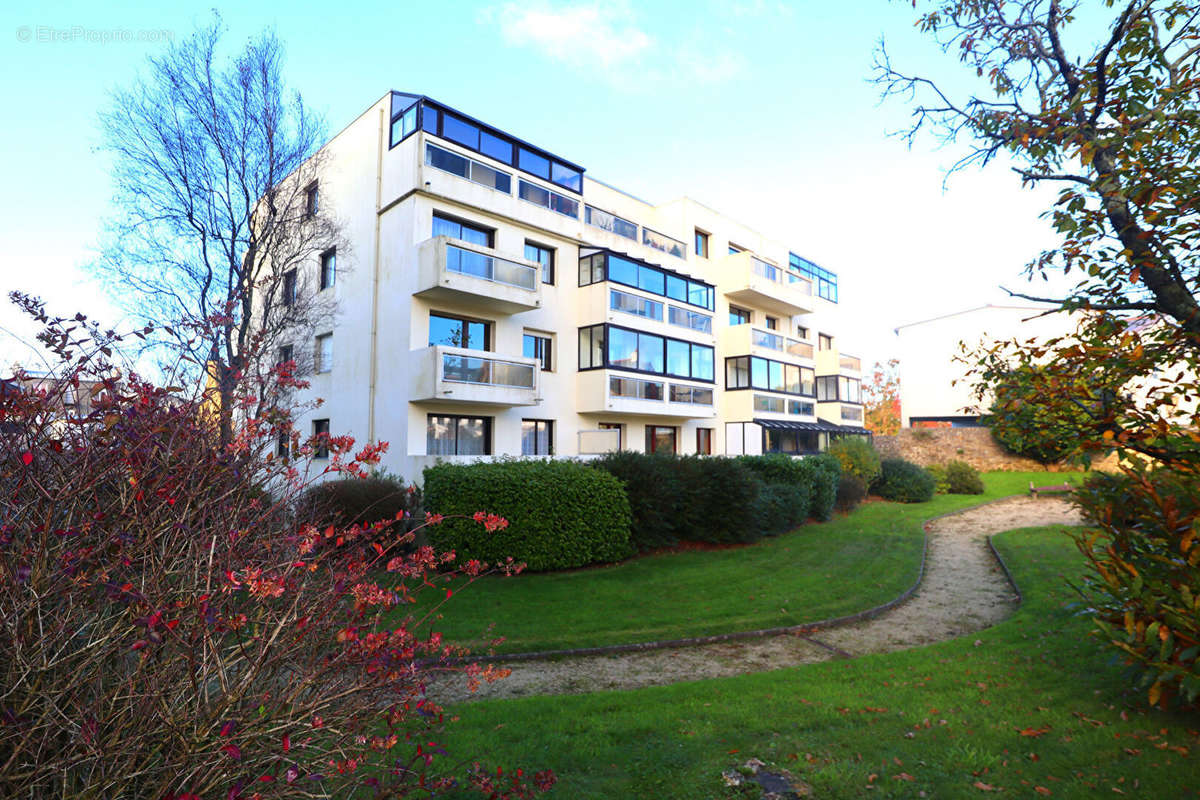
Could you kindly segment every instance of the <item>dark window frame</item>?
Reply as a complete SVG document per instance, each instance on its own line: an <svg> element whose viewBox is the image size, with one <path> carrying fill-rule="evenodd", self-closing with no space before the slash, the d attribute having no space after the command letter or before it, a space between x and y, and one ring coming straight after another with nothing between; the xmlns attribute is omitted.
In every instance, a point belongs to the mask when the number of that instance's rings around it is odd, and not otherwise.
<svg viewBox="0 0 1200 800"><path fill-rule="evenodd" d="M318 437L324 434L325 438L323 445L320 440L314 447L313 457L317 459L329 459L329 453L328 440L330 436L330 418L322 418L312 420L313 437Z"/></svg>
<svg viewBox="0 0 1200 800"><path fill-rule="evenodd" d="M553 372L553 340L551 336L525 331L522 340L523 354L525 348L526 340L534 339L534 355L524 357L532 357L539 361L543 372Z"/></svg>
<svg viewBox="0 0 1200 800"><path fill-rule="evenodd" d="M525 252L524 256L527 261L533 261L541 264L541 283L549 285L554 285L556 276L556 260L557 248L550 247L528 239L524 241ZM531 259L528 252L529 248L534 248L538 251L548 253L548 262L544 262L539 259ZM549 279L547 279L547 269L548 271Z"/></svg>
<svg viewBox="0 0 1200 800"><path fill-rule="evenodd" d="M539 177L581 197L583 193L583 179L585 168L561 158L490 125L424 96L408 96L414 101L398 110L394 107L398 93L392 93L393 108L390 118L389 151L419 130L535 177ZM475 128L478 134L473 145L446 135L445 122L447 115L464 126ZM519 167L519 153L521 149L548 161L549 165L545 175ZM501 148L490 151L483 149L485 134L500 144L509 144L512 152L507 160L496 155L503 152ZM414 125L397 138L395 123L415 108Z"/></svg>
<svg viewBox="0 0 1200 800"><path fill-rule="evenodd" d="M281 302L284 307L290 307L294 305L297 299L298 283L297 270L294 268L284 272L282 277Z"/></svg>
<svg viewBox="0 0 1200 800"><path fill-rule="evenodd" d="M493 333L494 321L467 316L453 312L430 309L427 324L427 330L431 335L432 329L432 318L436 317L463 323L478 323L484 325L484 345L483 349L470 346L470 339L468 330L467 345L449 345L440 343L430 342L427 346L435 346L460 347L461 349L476 350L483 352L494 352L492 348L494 337Z"/></svg>
<svg viewBox="0 0 1200 800"><path fill-rule="evenodd" d="M678 426L671 426L651 424L647 424L645 427L646 446L644 451L649 454L660 452L663 449L654 447L653 443L656 438L656 432L660 430L665 431L670 431L671 443L671 448L669 452L672 454L678 454L678 446L679 430Z"/></svg>
<svg viewBox="0 0 1200 800"><path fill-rule="evenodd" d="M663 267L658 266L627 255L603 248L580 258L580 275L581 281L585 261L587 261L588 282L579 282L580 287L594 285L598 283L609 282L632 288L679 303L683 303L715 314L715 299L716 287L706 282ZM661 273L663 278L664 291L660 293L637 284L613 278L609 266L611 256L634 263L640 272L643 269ZM687 297L681 298L672 295L667 287L672 278L683 282ZM708 302L704 305L692 302L690 298L693 285L704 290ZM595 258L600 258L599 278L595 278L597 272Z"/></svg>
<svg viewBox="0 0 1200 800"><path fill-rule="evenodd" d="M672 337L657 333L609 323L601 323L593 325L579 327L577 340L583 336L584 331L588 331L590 337L592 330L603 329L602 363L598 365L585 366L581 363L578 367L579 372L601 369L607 369L662 378L678 378L716 386L716 354L713 346ZM639 337L648 336L663 340L663 348L662 355L663 371L659 372L620 365L613 365L609 360L609 350L612 344L612 339L610 333L613 328ZM667 341L689 345L689 374L694 363L694 348L712 351L713 378L709 379L667 372ZM589 340L589 353L591 349Z"/></svg>
<svg viewBox="0 0 1200 800"><path fill-rule="evenodd" d="M700 455L712 455L712 449L715 432L715 428L698 427L696 430L697 438L696 454Z"/></svg>
<svg viewBox="0 0 1200 800"><path fill-rule="evenodd" d="M554 430L555 430L554 420L545 419L522 418L522 450L521 455L544 456L553 456L555 453ZM525 452L524 423L534 423L534 452ZM537 452L537 447L538 429L545 425L548 451L544 453Z"/></svg>
<svg viewBox="0 0 1200 800"><path fill-rule="evenodd" d="M485 235L488 242L485 246L491 249L495 249L495 241L496 229L483 224L445 213L436 209L432 211L431 224L431 235L433 230L433 226L439 218L445 222L459 225ZM465 242L461 237L453 237Z"/></svg>
<svg viewBox="0 0 1200 800"><path fill-rule="evenodd" d="M752 324L752 318L753 314L750 310L735 306L730 303L728 317L728 324L732 327L748 324ZM735 324L734 319L740 320Z"/></svg>
<svg viewBox="0 0 1200 800"><path fill-rule="evenodd" d="M762 392L766 392L794 397L813 398L817 397L817 378L814 367L783 362L758 356L746 355L725 357L725 372L724 387L726 391L739 391L752 390ZM804 386L804 375L806 371L812 374L813 393L793 392L771 388L770 381L771 365L778 365L785 376L787 368L799 369L800 387ZM746 373L749 378L746 386L730 386L729 381L729 362L745 360ZM764 362L766 366L765 373L768 377L766 385L755 385L754 380L755 371L753 366L755 361Z"/></svg>
<svg viewBox="0 0 1200 800"><path fill-rule="evenodd" d="M332 247L321 253L319 258L318 275L319 292L333 287L336 282L336 247ZM330 269L326 269L328 263Z"/></svg>
<svg viewBox="0 0 1200 800"><path fill-rule="evenodd" d="M831 335L823 333L818 333L818 351L826 351L833 350L834 337Z"/></svg>
<svg viewBox="0 0 1200 800"><path fill-rule="evenodd" d="M305 217L310 218L315 217L319 212L320 205L319 188L319 182L314 181L305 188Z"/></svg>
<svg viewBox="0 0 1200 800"><path fill-rule="evenodd" d="M709 252L710 234L702 229L694 228L694 252L697 257L707 259L709 258Z"/></svg>
<svg viewBox="0 0 1200 800"><path fill-rule="evenodd" d="M432 419L437 418L452 419L456 421L465 420L478 420L483 422L484 438L484 451L481 455L492 455L493 449L493 417L467 415L469 414L452 414L430 413L427 416L427 427L426 446L428 451L429 427ZM458 428L456 424L454 429L455 433L454 440L454 453L436 455L477 455L475 454L466 454L458 452L459 448Z"/></svg>
<svg viewBox="0 0 1200 800"><path fill-rule="evenodd" d="M295 360L294 355L294 344L286 344L284 345L280 345L277 351L277 359L276 366Z"/></svg>

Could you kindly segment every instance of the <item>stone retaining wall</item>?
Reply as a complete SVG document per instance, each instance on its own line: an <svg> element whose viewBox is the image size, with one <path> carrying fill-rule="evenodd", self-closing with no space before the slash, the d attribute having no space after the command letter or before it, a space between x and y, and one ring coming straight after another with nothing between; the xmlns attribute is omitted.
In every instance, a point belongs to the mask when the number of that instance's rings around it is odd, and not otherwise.
<svg viewBox="0 0 1200 800"><path fill-rule="evenodd" d="M965 461L980 471L1075 471L1077 467L1057 465L1044 466L1033 460L1008 453L994 438L988 428L903 428L894 436L876 435L873 441L882 458L899 457L923 466L942 464L951 460ZM1116 458L1111 456L1102 461L1093 463L1093 468L1116 469Z"/></svg>

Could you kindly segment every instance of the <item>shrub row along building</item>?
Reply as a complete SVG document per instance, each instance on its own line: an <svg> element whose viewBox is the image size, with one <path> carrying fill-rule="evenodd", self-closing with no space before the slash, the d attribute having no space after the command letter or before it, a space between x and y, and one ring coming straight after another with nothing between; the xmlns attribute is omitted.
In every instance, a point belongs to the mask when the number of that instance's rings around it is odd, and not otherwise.
<svg viewBox="0 0 1200 800"><path fill-rule="evenodd" d="M837 276L703 205L685 198L657 207L585 175L584 168L426 97L391 91L328 143L326 169L309 191L309 203L337 215L352 252L327 252L303 274L288 279L288 291L333 291L340 311L335 326L285 348L279 357L312 357L311 394L326 401L301 419L302 431L343 433L391 443L384 465L410 479L435 460L500 456L581 456L618 449L704 454L812 453L824 449L831 436L863 434L859 359L840 353L833 326L838 300Z"/></svg>

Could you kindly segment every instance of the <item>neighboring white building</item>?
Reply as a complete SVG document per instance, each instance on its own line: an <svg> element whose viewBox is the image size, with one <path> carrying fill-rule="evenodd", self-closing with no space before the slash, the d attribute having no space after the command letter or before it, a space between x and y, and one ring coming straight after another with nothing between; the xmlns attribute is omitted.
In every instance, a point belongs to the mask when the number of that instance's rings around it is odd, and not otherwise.
<svg viewBox="0 0 1200 800"><path fill-rule="evenodd" d="M971 383L965 376L968 366L955 359L964 353L962 347L972 350L983 344L1015 339L1043 341L1072 333L1078 324L1077 316L1062 313L1046 314L1050 307L1029 305L994 305L990 304L896 327L898 342L902 427L939 426L977 426L979 419Z"/></svg>
<svg viewBox="0 0 1200 800"><path fill-rule="evenodd" d="M859 360L838 351L837 277L751 229L687 198L657 207L585 175L582 167L423 96L390 92L326 144L329 159L311 198L340 218L352 252L326 254L295 282L296 291L334 291L340 312L335 326L292 348L314 354L310 393L326 402L300 420L303 428L391 444L383 465L413 480L432 462L500 455L588 455L618 448L716 454L818 451L832 435L863 434Z"/></svg>

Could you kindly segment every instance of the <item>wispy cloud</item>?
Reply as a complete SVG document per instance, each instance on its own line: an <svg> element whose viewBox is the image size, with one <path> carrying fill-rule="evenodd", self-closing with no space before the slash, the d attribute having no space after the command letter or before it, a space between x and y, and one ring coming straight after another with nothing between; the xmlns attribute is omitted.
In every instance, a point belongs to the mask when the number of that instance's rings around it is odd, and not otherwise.
<svg viewBox="0 0 1200 800"><path fill-rule="evenodd" d="M498 26L502 39L510 46L532 49L549 60L592 75L598 79L629 86L684 79L717 82L728 80L742 71L745 62L736 53L700 46L694 42L664 42L647 30L630 4L624 0L535 0L527 3L509 2L487 8L479 16L480 23Z"/></svg>

